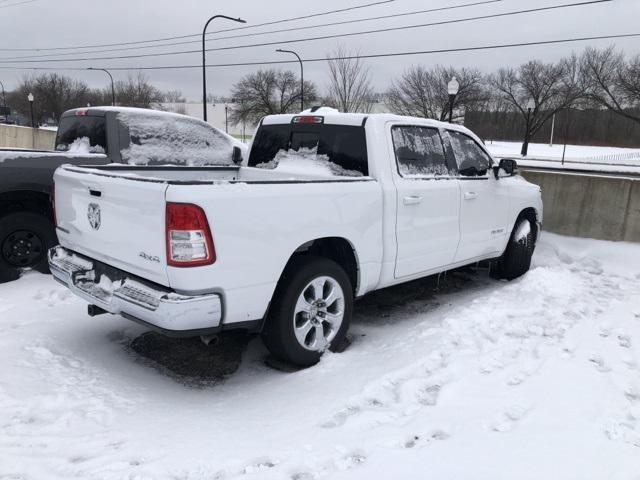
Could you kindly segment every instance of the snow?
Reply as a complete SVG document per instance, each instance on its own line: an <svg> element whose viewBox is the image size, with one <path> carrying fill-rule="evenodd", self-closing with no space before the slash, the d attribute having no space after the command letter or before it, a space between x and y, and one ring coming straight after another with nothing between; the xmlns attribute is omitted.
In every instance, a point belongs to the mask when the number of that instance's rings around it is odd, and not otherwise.
<svg viewBox="0 0 640 480"><path fill-rule="evenodd" d="M106 152L102 146L98 145L91 146L89 137L82 137L74 140L68 147L69 148L65 151L71 154L88 154L92 153L105 154Z"/></svg>
<svg viewBox="0 0 640 480"><path fill-rule="evenodd" d="M317 154L317 148L312 149L308 148L301 148L298 150L280 150L272 160L268 162L256 165L256 168L270 169L274 169L283 174L290 175L316 175L322 177L342 176L351 177L359 177L364 176L360 171L348 170L337 164L330 161L328 155Z"/></svg>
<svg viewBox="0 0 640 480"><path fill-rule="evenodd" d="M635 173L640 174L640 149L608 147L567 145L564 165L561 164L564 145L554 145L530 143L527 157L521 157L520 152L522 144L517 142L492 142L485 144L488 150L496 158L516 158L519 165L530 167L595 171L609 173Z"/></svg>
<svg viewBox="0 0 640 480"><path fill-rule="evenodd" d="M235 145L246 151L246 146L241 142L200 120L182 115L149 110L131 109L119 109L118 118L122 123L128 127L131 140L129 148L122 150L122 157L128 163L134 165L159 164L164 163L193 166L214 165L232 165L232 150Z"/></svg>
<svg viewBox="0 0 640 480"><path fill-rule="evenodd" d="M528 236L531 232L531 226L530 221L526 220L522 221L516 230L514 236L515 240L519 242L522 241L526 241Z"/></svg>
<svg viewBox="0 0 640 480"><path fill-rule="evenodd" d="M135 352L130 346L145 330L117 316L87 317L85 304L47 276L29 272L17 282L0 285L0 478L66 479L378 479L635 479L640 469L640 245L568 238L543 233L530 273L511 283L492 280L484 270L449 273L437 290L433 278L381 291L358 302L352 328L353 344L342 354L328 354L317 367L292 373L279 372L264 365L265 350L257 338L249 341L238 370L223 381L201 381L172 374L162 365ZM171 357L188 364L174 339L158 357L162 363Z"/></svg>

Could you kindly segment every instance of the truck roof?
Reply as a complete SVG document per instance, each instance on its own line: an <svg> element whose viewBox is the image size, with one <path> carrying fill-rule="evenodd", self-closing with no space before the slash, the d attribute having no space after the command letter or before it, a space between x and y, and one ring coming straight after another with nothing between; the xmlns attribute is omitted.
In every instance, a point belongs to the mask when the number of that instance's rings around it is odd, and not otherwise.
<svg viewBox="0 0 640 480"><path fill-rule="evenodd" d="M288 114L272 115L264 117L261 124L264 125L271 125L288 124L292 123L294 117L307 116L314 116L323 117L323 123L333 125L363 126L368 122L374 121L380 123L395 122L418 123L421 125L459 131L471 136L479 140L479 139L472 131L461 125L430 119L418 117L403 116L389 113L342 113L332 108L323 107L316 110L306 110L298 114Z"/></svg>
<svg viewBox="0 0 640 480"><path fill-rule="evenodd" d="M63 113L62 118L66 117L79 115L102 116L109 112L122 113L134 113L150 115L161 115L192 119L201 120L196 118L185 115L169 112L144 108L109 106L92 106L88 107L85 107L68 110Z"/></svg>

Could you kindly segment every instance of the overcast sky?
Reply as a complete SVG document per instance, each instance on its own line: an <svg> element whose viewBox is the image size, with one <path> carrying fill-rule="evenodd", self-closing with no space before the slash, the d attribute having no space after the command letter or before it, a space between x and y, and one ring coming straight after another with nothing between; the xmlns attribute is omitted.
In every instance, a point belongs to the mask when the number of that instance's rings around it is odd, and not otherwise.
<svg viewBox="0 0 640 480"><path fill-rule="evenodd" d="M40 61L28 64L6 63L8 58L66 52L66 58L105 57L184 50L199 50L199 43L103 53L79 53L72 50L39 52L6 50L94 45L145 40L199 33L209 16L219 14L245 18L249 25L371 3L377 0L325 0L321 2L280 0L237 0L230 2L195 0L120 0L98 1L76 0L0 0L0 66L17 65L61 68L61 72L84 80L92 87L106 86L107 76L101 72L67 71L63 67L132 67L131 73L141 66L175 65L198 65L202 61L199 53L168 56L55 63ZM465 47L589 36L640 33L640 0L613 0L612 2L454 24L359 36L282 44L282 48L295 50L304 58L321 58L341 43L351 50L366 54ZM367 60L376 88L382 92L403 69L415 64L477 67L487 72L504 65L516 65L533 58L552 61L588 45L607 46L615 41L600 41L470 52L446 53ZM304 39L310 37L426 23L548 6L575 3L582 0L502 0L490 4L388 19L241 38L208 41L207 48ZM381 5L303 20L219 34L223 36L263 32L277 29L299 27L478 2L483 0L395 0ZM201 89L201 71L197 68L174 70L151 70L145 72L156 86L164 90L179 89L190 99L197 100ZM208 64L285 60L290 57L274 51L277 45L208 52ZM260 67L235 67L209 68L209 91L218 95L227 94L233 84L244 75ZM306 63L305 76L324 90L327 82L327 63ZM0 68L0 79L9 91L27 71ZM640 54L640 37L615 40L616 44L630 54ZM238 26L223 20L215 20L209 28L209 32ZM126 78L128 71L114 71L115 79ZM117 47L101 47L84 50L105 50ZM289 67L298 71L297 63Z"/></svg>

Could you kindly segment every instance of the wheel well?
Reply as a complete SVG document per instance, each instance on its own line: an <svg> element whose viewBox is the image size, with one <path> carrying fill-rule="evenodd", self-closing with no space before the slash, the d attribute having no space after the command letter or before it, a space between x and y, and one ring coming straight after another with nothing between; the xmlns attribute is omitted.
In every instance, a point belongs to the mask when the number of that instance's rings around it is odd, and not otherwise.
<svg viewBox="0 0 640 480"><path fill-rule="evenodd" d="M4 214L12 213L22 211L27 211L45 216L52 219L52 212L50 196L42 192L30 191L18 191L0 194L0 211Z"/></svg>
<svg viewBox="0 0 640 480"><path fill-rule="evenodd" d="M516 220L516 224L521 219L526 219L530 221L534 234L534 238L537 242L538 234L539 234L538 229L539 228L537 211L534 208L530 207L521 211Z"/></svg>
<svg viewBox="0 0 640 480"><path fill-rule="evenodd" d="M293 259L303 255L310 255L322 257L330 259L339 264L346 272L353 286L354 294L357 292L359 277L358 263L354 249L350 242L343 238L337 237L329 237L314 240L306 243L298 247L287 263L287 267Z"/></svg>

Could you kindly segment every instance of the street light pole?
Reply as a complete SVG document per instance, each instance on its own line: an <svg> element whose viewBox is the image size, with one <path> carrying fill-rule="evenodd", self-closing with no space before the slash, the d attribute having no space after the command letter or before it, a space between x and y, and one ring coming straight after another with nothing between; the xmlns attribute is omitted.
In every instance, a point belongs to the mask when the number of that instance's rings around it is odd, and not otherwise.
<svg viewBox="0 0 640 480"><path fill-rule="evenodd" d="M2 88L3 106L4 107L6 107L6 102L5 89L3 84L0 80L0 85Z"/></svg>
<svg viewBox="0 0 640 480"><path fill-rule="evenodd" d="M114 81L113 77L109 71L103 68L96 68L90 67L86 69L89 70L99 70L105 72L109 76L111 83L112 102L112 106L115 106L116 102L115 101L115 94Z"/></svg>
<svg viewBox="0 0 640 480"><path fill-rule="evenodd" d="M459 91L460 84L454 75L448 84L449 104L449 123L452 123L453 110L455 99Z"/></svg>
<svg viewBox="0 0 640 480"><path fill-rule="evenodd" d="M203 94L203 119L206 123L207 119L207 95L206 72L206 31L211 21L217 18L223 18L232 21L240 23L246 23L246 21L240 18L234 18L223 15L214 15L207 21L204 27L202 35L202 72Z"/></svg>
<svg viewBox="0 0 640 480"><path fill-rule="evenodd" d="M289 50L277 49L276 52L283 53L288 53L292 54L296 56L300 64L301 74L301 82L300 86L301 98L301 112L304 111L304 71L303 62L301 58L296 52Z"/></svg>
<svg viewBox="0 0 640 480"><path fill-rule="evenodd" d="M34 117L34 112L33 107L34 97L32 93L29 93L27 97L30 105L31 126L33 128L35 128Z"/></svg>
<svg viewBox="0 0 640 480"><path fill-rule="evenodd" d="M229 106L225 105L225 130L228 135L228 107Z"/></svg>
<svg viewBox="0 0 640 480"><path fill-rule="evenodd" d="M522 157L526 157L528 153L529 140L530 122L531 111L535 109L535 103L533 99L530 99L527 104L526 128L525 136L521 152Z"/></svg>

